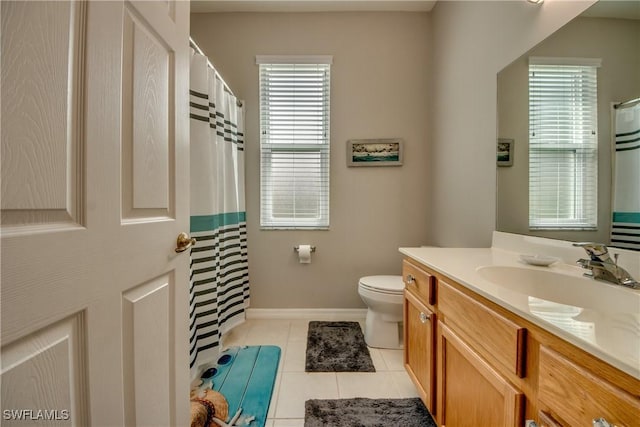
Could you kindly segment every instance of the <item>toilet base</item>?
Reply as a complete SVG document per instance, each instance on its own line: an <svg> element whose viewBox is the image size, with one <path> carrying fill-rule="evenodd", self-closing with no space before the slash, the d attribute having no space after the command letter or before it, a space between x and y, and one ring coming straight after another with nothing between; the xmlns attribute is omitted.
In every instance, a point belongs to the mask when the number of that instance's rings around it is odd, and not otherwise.
<svg viewBox="0 0 640 427"><path fill-rule="evenodd" d="M402 343L402 323L398 321L389 321L389 316L369 310L367 312L365 326L365 341L369 347L391 349L399 349L403 348Z"/></svg>

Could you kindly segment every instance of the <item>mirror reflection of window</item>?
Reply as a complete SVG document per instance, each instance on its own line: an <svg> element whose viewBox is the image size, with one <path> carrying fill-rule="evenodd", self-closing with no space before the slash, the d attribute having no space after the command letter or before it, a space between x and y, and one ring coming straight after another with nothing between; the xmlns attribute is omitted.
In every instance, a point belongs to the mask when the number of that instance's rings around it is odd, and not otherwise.
<svg viewBox="0 0 640 427"><path fill-rule="evenodd" d="M554 33L506 66L497 74L497 138L514 140L515 154L512 167L497 167L497 182L496 231L575 241L595 241L612 244L612 221L614 208L612 201L614 149L612 105L640 97L640 2L630 1L607 0L598 2ZM597 71L598 92L597 97L597 188L595 204L597 208L597 227L575 227L547 228L530 226L529 169L530 162L529 101L529 57L580 58L601 58L602 62ZM547 201L546 211L573 212L580 206L572 201L581 199L564 194L564 205ZM580 161L577 153L565 152L564 163ZM639 191L640 180L628 180L635 194ZM610 246L622 246L617 242Z"/></svg>
<svg viewBox="0 0 640 427"><path fill-rule="evenodd" d="M597 70L601 61L581 58L549 58L531 57L529 61L529 227L541 229L595 229L597 225L598 160L597 121Z"/></svg>

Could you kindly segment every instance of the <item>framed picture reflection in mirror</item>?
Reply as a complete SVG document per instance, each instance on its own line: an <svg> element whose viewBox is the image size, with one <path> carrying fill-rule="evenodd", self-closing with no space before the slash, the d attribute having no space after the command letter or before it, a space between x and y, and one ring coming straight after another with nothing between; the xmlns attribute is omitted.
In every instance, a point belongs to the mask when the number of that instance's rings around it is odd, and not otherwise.
<svg viewBox="0 0 640 427"><path fill-rule="evenodd" d="M514 144L514 140L512 139L499 138L497 142L497 166L513 166Z"/></svg>

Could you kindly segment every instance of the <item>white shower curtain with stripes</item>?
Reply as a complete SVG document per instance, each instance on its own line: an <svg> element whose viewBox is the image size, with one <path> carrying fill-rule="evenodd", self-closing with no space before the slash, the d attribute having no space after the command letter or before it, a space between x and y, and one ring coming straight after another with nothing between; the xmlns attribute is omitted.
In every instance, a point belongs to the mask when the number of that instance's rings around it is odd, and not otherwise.
<svg viewBox="0 0 640 427"><path fill-rule="evenodd" d="M614 118L615 122L614 165L613 210L611 243L613 246L636 250L640 250L640 104L621 106L615 110Z"/></svg>
<svg viewBox="0 0 640 427"><path fill-rule="evenodd" d="M225 91L224 84L209 65L206 57L194 52L191 57L190 86L190 120L191 218L190 233L198 241L191 251L190 336L190 364L192 376L199 375L201 369L215 362L219 353L222 335L245 320L245 310L249 302L249 282L247 253L244 173L243 111L234 96Z"/></svg>

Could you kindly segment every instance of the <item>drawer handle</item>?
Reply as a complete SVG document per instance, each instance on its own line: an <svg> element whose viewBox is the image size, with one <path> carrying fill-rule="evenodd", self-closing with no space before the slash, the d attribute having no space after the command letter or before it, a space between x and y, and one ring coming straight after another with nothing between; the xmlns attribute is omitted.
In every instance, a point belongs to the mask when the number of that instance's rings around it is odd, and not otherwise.
<svg viewBox="0 0 640 427"><path fill-rule="evenodd" d="M595 420L594 418L592 422L594 427L615 427L615 425L612 425L606 421L607 420L602 417L596 419Z"/></svg>
<svg viewBox="0 0 640 427"><path fill-rule="evenodd" d="M420 313L419 318L421 322L422 323L426 323L428 321L428 317L425 313L421 312Z"/></svg>
<svg viewBox="0 0 640 427"><path fill-rule="evenodd" d="M411 284L415 282L415 279L413 275L409 274L406 276L406 280L407 284Z"/></svg>

